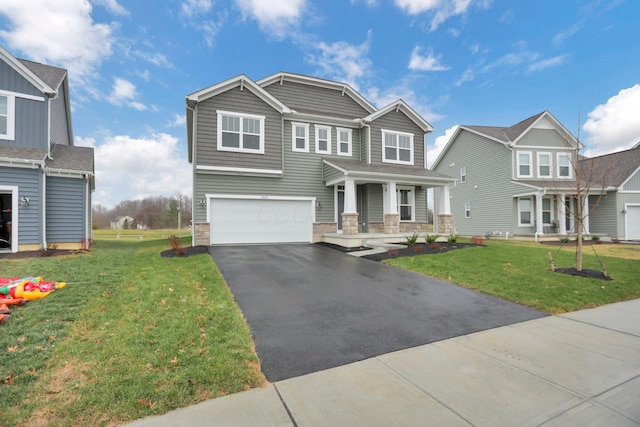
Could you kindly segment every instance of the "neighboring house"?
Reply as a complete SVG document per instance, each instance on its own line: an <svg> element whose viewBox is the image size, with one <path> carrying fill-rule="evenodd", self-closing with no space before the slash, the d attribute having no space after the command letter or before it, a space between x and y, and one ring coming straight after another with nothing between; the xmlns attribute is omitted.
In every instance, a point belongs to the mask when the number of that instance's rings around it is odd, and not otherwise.
<svg viewBox="0 0 640 427"><path fill-rule="evenodd" d="M290 73L278 73L255 82L243 74L188 95L186 99L189 160L193 165L194 193L194 244L214 244L329 241L347 246L359 244L358 238L377 233L403 240L402 233L424 232L428 231L426 193L427 188L441 187L445 194L453 178L426 169L426 136L434 128L401 99L379 110L347 84ZM441 229L452 227L447 196L440 207Z"/></svg>
<svg viewBox="0 0 640 427"><path fill-rule="evenodd" d="M455 231L463 235L483 235L489 232L509 233L510 235L539 236L550 234L564 235L575 232L576 221L571 212L575 212L577 188L573 167L576 163L578 141L548 110L509 127L469 126L459 126L431 168L441 173L457 176L457 182L450 192ZM589 190L590 197L582 197L586 208L594 196L603 192L602 184L592 183ZM584 231L589 235L589 217L583 223Z"/></svg>
<svg viewBox="0 0 640 427"><path fill-rule="evenodd" d="M74 249L88 245L91 239L91 193L94 188L94 167L93 148L74 147L67 70L16 58L0 46L0 250L15 252L26 250L36 250L55 246L61 249Z"/></svg>
<svg viewBox="0 0 640 427"><path fill-rule="evenodd" d="M603 198L592 194L589 199L589 204L594 207L589 220L590 232L601 236L605 235L615 239L624 240L640 240L640 145L636 144L632 149L587 159L580 162L583 176L592 176L591 180L594 185L604 187L607 191Z"/></svg>
<svg viewBox="0 0 640 427"><path fill-rule="evenodd" d="M133 218L129 216L123 216L119 217L115 218L117 219L111 221L110 226L111 229L129 229L134 228L133 226L134 218ZM140 227L136 227L137 229L141 229Z"/></svg>

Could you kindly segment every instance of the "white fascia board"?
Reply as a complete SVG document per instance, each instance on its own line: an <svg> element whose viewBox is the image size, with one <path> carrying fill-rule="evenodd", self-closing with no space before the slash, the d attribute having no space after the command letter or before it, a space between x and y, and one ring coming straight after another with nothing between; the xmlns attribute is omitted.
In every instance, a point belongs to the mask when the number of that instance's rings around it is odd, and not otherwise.
<svg viewBox="0 0 640 427"><path fill-rule="evenodd" d="M0 47L0 59L4 60L7 63L16 71L20 74L39 90L45 93L54 95L58 92L49 86L18 60L1 46Z"/></svg>
<svg viewBox="0 0 640 427"><path fill-rule="evenodd" d="M45 168L46 176L55 176L76 177L80 178L89 177L93 177L94 173L91 171L82 171L65 169L53 168Z"/></svg>
<svg viewBox="0 0 640 427"><path fill-rule="evenodd" d="M298 121L305 121L324 125L337 127L338 126L354 128L355 129L360 127L360 119L347 119L330 116L317 115L306 113L300 113L294 110L289 113L285 113L283 117L287 120Z"/></svg>
<svg viewBox="0 0 640 427"><path fill-rule="evenodd" d="M416 124L426 133L431 133L434 129L431 125L406 103L401 98L384 107L364 118L365 121L371 122L395 109L400 110Z"/></svg>
<svg viewBox="0 0 640 427"><path fill-rule="evenodd" d="M625 185L629 182L634 175L640 173L640 165L639 167L635 169L635 171L628 176L620 185L618 188L620 189L618 190L622 190Z"/></svg>
<svg viewBox="0 0 640 427"><path fill-rule="evenodd" d="M284 72L280 72L259 80L256 83L262 87L265 87L278 82L287 81L329 89L341 91L343 95L346 93L355 101L365 109L370 112L375 112L376 108L366 99L356 91L348 84L296 74Z"/></svg>
<svg viewBox="0 0 640 427"><path fill-rule="evenodd" d="M208 171L213 172L226 173L238 175L248 174L271 175L282 175L284 171L280 170L249 168L227 167L221 166L197 165L195 167L196 171Z"/></svg>
<svg viewBox="0 0 640 427"><path fill-rule="evenodd" d="M44 166L45 164L44 160L41 161L37 160L28 159L12 158L0 157L0 166L11 167L25 168L36 169Z"/></svg>
<svg viewBox="0 0 640 427"><path fill-rule="evenodd" d="M382 183L391 181L398 182L409 185L424 186L438 186L455 182L455 178L429 177L421 177L410 175L389 174L373 172L361 172L354 171L350 172L346 172L343 176L339 176L330 180L326 181L326 186L332 186L345 181L347 177L355 181L377 182Z"/></svg>
<svg viewBox="0 0 640 427"><path fill-rule="evenodd" d="M241 200L245 199L254 200L276 200L299 201L316 201L316 197L292 196L268 195L253 195L231 194L205 194L205 197L209 199L232 199Z"/></svg>

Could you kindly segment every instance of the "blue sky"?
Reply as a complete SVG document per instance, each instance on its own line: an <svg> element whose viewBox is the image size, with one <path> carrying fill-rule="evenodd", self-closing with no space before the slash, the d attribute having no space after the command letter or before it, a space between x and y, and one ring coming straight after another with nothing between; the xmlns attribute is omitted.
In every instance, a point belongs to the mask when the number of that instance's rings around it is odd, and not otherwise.
<svg viewBox="0 0 640 427"><path fill-rule="evenodd" d="M185 142L185 95L242 73L256 80L281 70L347 82L379 108L401 97L419 112L437 129L428 137L429 159L432 163L457 124L508 126L547 109L586 144L588 155L628 149L640 139L640 3L636 0L530 1L489 0L227 0L1 0L0 5L0 43L16 56L68 68L72 94L75 143L96 147L97 188L93 201L109 207L125 199L155 194L191 193L191 177Z"/></svg>

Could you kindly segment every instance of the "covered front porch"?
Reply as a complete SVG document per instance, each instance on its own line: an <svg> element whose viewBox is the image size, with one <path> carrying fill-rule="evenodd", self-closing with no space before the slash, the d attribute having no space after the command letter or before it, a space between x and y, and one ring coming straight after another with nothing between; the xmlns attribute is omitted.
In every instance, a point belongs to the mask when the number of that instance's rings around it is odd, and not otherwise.
<svg viewBox="0 0 640 427"><path fill-rule="evenodd" d="M325 160L323 162L323 179L327 187L334 187L336 196L335 211L337 230L323 234L324 242L347 247L367 246L364 242L374 240L378 242L395 243L406 241L406 237L414 234L425 235L429 232L428 214L426 199L426 191L430 188L438 188L441 195L437 201L439 214L437 219L440 233L451 233L453 228L449 197L449 185L455 180L445 175L424 169L405 166L373 165L343 160Z"/></svg>

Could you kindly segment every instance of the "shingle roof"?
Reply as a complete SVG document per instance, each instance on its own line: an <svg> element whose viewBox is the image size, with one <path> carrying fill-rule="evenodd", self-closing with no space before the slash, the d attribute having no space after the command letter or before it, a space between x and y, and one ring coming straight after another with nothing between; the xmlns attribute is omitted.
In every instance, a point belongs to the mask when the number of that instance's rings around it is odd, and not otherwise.
<svg viewBox="0 0 640 427"><path fill-rule="evenodd" d="M494 138L506 143L512 142L516 140L537 120L547 111L543 111L520 122L509 127L478 126L462 126L464 127Z"/></svg>
<svg viewBox="0 0 640 427"><path fill-rule="evenodd" d="M60 68L35 62L19 58L17 58L18 60L45 83L53 89L57 90L68 72L64 69Z"/></svg>
<svg viewBox="0 0 640 427"><path fill-rule="evenodd" d="M5 145L0 145L0 158L34 161L42 162L47 155L47 151L43 149L30 148L24 147L17 147Z"/></svg>
<svg viewBox="0 0 640 427"><path fill-rule="evenodd" d="M452 177L435 171L409 166L397 165L366 164L358 161L330 158L325 159L325 161L330 164L345 170L357 172L364 172L381 174L404 175L415 177L436 178L453 179Z"/></svg>
<svg viewBox="0 0 640 427"><path fill-rule="evenodd" d="M51 169L55 169L68 170L82 172L94 172L94 149L90 147L80 147L56 144L52 150L51 155L52 158L46 162L46 166Z"/></svg>
<svg viewBox="0 0 640 427"><path fill-rule="evenodd" d="M607 187L619 187L625 180L629 178L634 171L640 167L640 147L635 146L635 148L591 158L584 159L580 163L582 175L590 180L593 184L600 185Z"/></svg>

